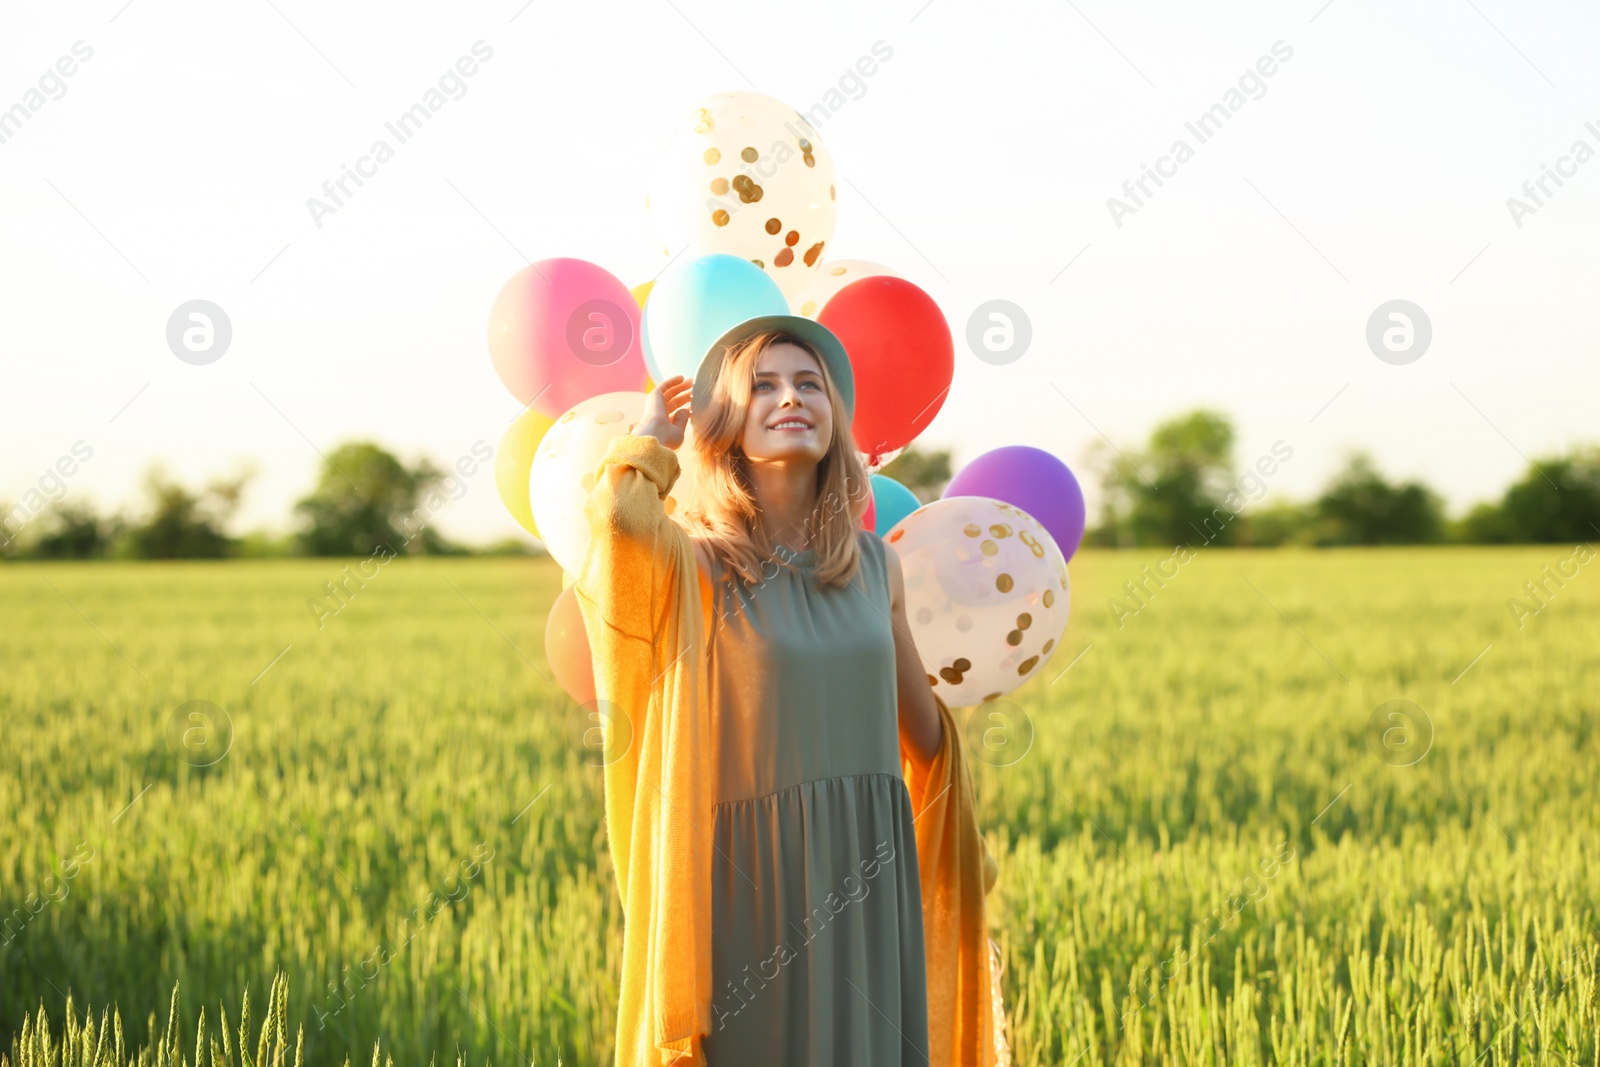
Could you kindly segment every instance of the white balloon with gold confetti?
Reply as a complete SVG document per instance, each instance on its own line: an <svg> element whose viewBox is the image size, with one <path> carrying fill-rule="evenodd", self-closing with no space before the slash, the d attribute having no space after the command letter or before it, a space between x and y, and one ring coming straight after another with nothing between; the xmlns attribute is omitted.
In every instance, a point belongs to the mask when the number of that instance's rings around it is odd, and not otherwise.
<svg viewBox="0 0 1600 1067"><path fill-rule="evenodd" d="M874 276L901 277L897 272L883 265L860 259L825 260L815 276L799 294L790 301L793 314L816 319L829 299L841 289L855 281Z"/></svg>
<svg viewBox="0 0 1600 1067"><path fill-rule="evenodd" d="M952 708L973 705L1008 694L1038 674L1054 653L1067 622L1070 593L1065 559L1052 535L1029 514L1003 501L981 496L955 496L934 501L910 513L884 537L900 556L905 582L906 607L915 643L935 692Z"/></svg>
<svg viewBox="0 0 1600 1067"><path fill-rule="evenodd" d="M541 439L530 468L529 499L539 534L549 554L567 572L577 575L589 548L590 530L583 508L595 481L595 471L605 456L614 436L632 432L643 417L647 393L621 391L598 395L580 402L559 417ZM680 450L680 476L663 505L669 516L676 515L692 501L693 482L686 443Z"/></svg>
<svg viewBox="0 0 1600 1067"><path fill-rule="evenodd" d="M646 204L659 247L669 257L688 244L694 254L727 253L752 260L777 282L786 299L793 300L817 274L835 227L837 191L832 156L813 127L793 108L776 99L755 92L727 92L709 96L685 111L677 126L662 139L652 170Z"/></svg>

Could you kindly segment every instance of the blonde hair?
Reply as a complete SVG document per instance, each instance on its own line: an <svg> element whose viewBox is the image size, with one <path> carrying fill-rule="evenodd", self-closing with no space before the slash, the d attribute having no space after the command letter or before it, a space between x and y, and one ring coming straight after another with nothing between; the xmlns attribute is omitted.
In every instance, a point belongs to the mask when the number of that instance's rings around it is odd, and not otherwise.
<svg viewBox="0 0 1600 1067"><path fill-rule="evenodd" d="M749 461L741 446L753 389L754 372L761 353L774 344L793 344L815 357L826 386L832 414L833 437L817 467L817 504L805 521L815 553L814 575L820 584L842 586L854 578L861 556L856 536L870 499L869 471L855 445L849 416L826 363L810 345L780 330L766 330L728 348L716 377L707 411L695 413L690 459L695 465L695 500L683 513L684 526L733 572L752 586L773 575L762 571L791 558L792 550L775 545L764 525L748 472Z"/></svg>

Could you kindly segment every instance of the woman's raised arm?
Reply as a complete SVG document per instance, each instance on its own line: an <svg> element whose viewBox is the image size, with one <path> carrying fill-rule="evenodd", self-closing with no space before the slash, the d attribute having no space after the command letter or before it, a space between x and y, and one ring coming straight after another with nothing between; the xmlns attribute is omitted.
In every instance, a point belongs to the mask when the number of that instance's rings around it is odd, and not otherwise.
<svg viewBox="0 0 1600 1067"><path fill-rule="evenodd" d="M667 516L664 502L682 470L675 450L683 443L691 383L681 375L664 380L648 395L643 416L632 432L614 437L594 475L594 482L584 503L591 536L589 548L578 577L578 594L613 630L648 643L653 639L665 593L678 571L679 556L688 546L687 534Z"/></svg>
<svg viewBox="0 0 1600 1067"><path fill-rule="evenodd" d="M663 502L682 471L675 451L682 445L689 409L687 403L692 384L680 374L658 384L647 397L641 420L631 431L613 438L595 476L595 481L584 506L594 536L617 535L634 538L654 536L665 513Z"/></svg>

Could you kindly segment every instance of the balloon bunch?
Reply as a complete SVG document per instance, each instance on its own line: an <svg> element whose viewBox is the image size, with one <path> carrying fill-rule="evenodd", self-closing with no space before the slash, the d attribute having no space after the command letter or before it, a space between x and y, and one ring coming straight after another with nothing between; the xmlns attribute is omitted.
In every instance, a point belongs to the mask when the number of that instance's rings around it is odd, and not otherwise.
<svg viewBox="0 0 1600 1067"><path fill-rule="evenodd" d="M866 260L826 258L835 225L837 195L833 157L806 118L778 100L752 92L728 92L701 100L660 143L645 204L665 256L680 248L655 281L629 288L605 269L580 259L554 258L530 264L505 283L490 309L489 346L496 372L525 408L505 434L496 462L496 483L509 512L544 545L563 570L563 587L546 624L546 654L559 682L581 706L595 700L587 642L571 586L590 541L582 505L612 438L634 429L653 383L681 373L692 380L710 345L731 327L756 316L790 314L816 319L839 337L850 357L857 399L852 432L871 469L913 441L936 416L951 388L955 355L949 326L933 297L889 268ZM881 474L871 475L873 501L863 523L897 546L905 575L909 616L932 683L952 708L991 699L1024 684L1048 660L1065 625L1069 598L1066 565L1083 536L1084 507L1078 484L1067 466L1043 450L1016 446L988 452L961 470L940 499L924 506L908 488ZM669 515L687 506L696 488L687 464L665 504Z"/></svg>

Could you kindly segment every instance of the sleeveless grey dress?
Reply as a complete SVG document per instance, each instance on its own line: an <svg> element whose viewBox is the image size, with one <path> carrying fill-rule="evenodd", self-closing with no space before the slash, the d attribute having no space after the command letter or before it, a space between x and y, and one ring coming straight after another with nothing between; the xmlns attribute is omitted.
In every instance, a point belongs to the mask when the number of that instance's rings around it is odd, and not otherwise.
<svg viewBox="0 0 1600 1067"><path fill-rule="evenodd" d="M708 644L713 715L719 744L712 886L713 1023L705 1048L708 1065L925 1065L928 1047L927 993L919 874L910 797L900 767L895 659L884 543L874 532L860 530L861 565L851 585L827 590L814 580L815 548L768 563L759 584L746 586L714 560L711 576L716 599Z"/></svg>

